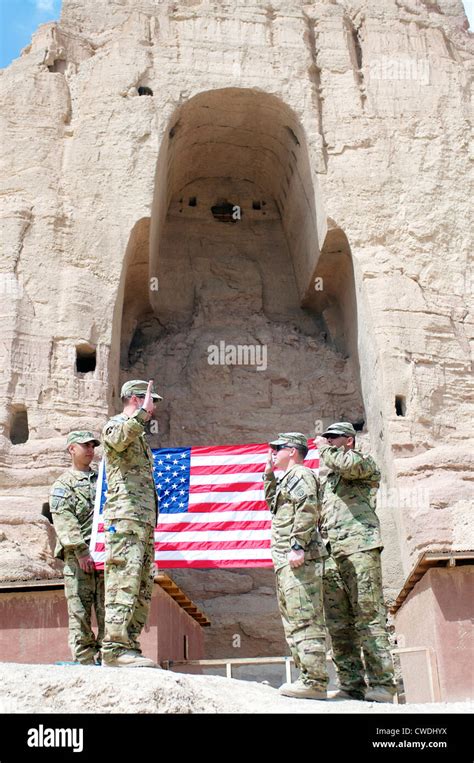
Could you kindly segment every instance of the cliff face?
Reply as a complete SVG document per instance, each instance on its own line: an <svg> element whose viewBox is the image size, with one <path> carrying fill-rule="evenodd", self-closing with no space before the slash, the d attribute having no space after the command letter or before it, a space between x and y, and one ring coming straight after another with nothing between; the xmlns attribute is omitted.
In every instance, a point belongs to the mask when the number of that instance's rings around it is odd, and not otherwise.
<svg viewBox="0 0 474 763"><path fill-rule="evenodd" d="M3 228L1 262L0 509L17 517L40 513L51 483L65 465L64 436L73 427L98 429L118 405L117 394L123 379L154 376L164 398L154 445L250 442L268 439L279 431L299 429L312 436L314 427L341 418L365 422L367 444L379 461L386 479L379 503L385 542L385 579L389 598L421 550L469 546L468 478L472 465L472 402L470 354L472 323L470 200L473 45L460 0L341 0L337 2L181 2L64 0L61 22L41 26L22 56L1 72L2 162L0 206ZM209 655L228 654L231 636L239 632L249 655L283 647L270 572L176 572L179 582L214 619ZM208 347L221 343L266 348L266 365L208 365ZM225 223L211 209L226 202L241 208L240 220Z"/></svg>

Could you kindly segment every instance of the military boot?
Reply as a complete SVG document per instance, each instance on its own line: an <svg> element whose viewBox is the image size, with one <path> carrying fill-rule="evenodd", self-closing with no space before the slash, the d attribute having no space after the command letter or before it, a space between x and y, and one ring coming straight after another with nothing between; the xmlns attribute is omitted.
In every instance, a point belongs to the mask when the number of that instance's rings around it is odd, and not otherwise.
<svg viewBox="0 0 474 763"><path fill-rule="evenodd" d="M364 693L362 692L342 689L331 691L328 692L328 699L333 700L349 700L364 701Z"/></svg>
<svg viewBox="0 0 474 763"><path fill-rule="evenodd" d="M325 689L320 689L307 684L299 677L296 682L283 684L279 689L279 693L285 696L320 700L327 700L327 693Z"/></svg>
<svg viewBox="0 0 474 763"><path fill-rule="evenodd" d="M365 700L371 702L369 701L384 703L389 703L393 704L396 692L395 690L385 686L375 686L367 690L365 694Z"/></svg>
<svg viewBox="0 0 474 763"><path fill-rule="evenodd" d="M116 656L102 656L102 666L107 667L142 667L159 668L160 666L150 659L142 656L131 650L127 650Z"/></svg>

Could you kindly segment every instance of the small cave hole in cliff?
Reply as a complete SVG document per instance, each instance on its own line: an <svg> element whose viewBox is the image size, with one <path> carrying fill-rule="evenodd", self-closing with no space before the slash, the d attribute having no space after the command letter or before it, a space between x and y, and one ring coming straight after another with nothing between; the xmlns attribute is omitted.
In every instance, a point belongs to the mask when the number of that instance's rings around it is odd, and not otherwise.
<svg viewBox="0 0 474 763"><path fill-rule="evenodd" d="M397 395L395 398L395 405L396 415L398 416L402 416L402 417L406 416L406 400L405 396Z"/></svg>
<svg viewBox="0 0 474 763"><path fill-rule="evenodd" d="M41 515L47 518L50 523L53 524L53 521L49 502L44 502L42 505Z"/></svg>
<svg viewBox="0 0 474 763"><path fill-rule="evenodd" d="M153 92L151 88L146 86L139 86L138 89L138 95L141 96L153 96Z"/></svg>
<svg viewBox="0 0 474 763"><path fill-rule="evenodd" d="M67 66L67 61L63 59L56 59L53 64L48 66L48 70L53 73L60 73L64 74L66 70Z"/></svg>
<svg viewBox="0 0 474 763"><path fill-rule="evenodd" d="M10 439L13 445L26 443L29 438L29 428L27 411L25 407L18 407L12 414L10 424Z"/></svg>
<svg viewBox="0 0 474 763"><path fill-rule="evenodd" d="M94 371L96 367L96 350L90 345L84 344L76 347L76 358L75 369L77 373L89 373Z"/></svg>

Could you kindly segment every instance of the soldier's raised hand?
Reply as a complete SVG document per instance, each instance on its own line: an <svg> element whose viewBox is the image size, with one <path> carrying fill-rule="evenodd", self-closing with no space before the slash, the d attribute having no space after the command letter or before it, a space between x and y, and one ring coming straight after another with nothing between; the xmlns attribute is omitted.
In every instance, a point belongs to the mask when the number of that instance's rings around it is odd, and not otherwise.
<svg viewBox="0 0 474 763"><path fill-rule="evenodd" d="M154 414L155 404L153 400L152 395L153 380L150 380L148 383L147 389L144 400L143 407L151 417Z"/></svg>
<svg viewBox="0 0 474 763"><path fill-rule="evenodd" d="M274 471L273 470L273 457L272 459L273 452L272 448L269 448L267 454L267 461L265 467L265 474L269 474Z"/></svg>

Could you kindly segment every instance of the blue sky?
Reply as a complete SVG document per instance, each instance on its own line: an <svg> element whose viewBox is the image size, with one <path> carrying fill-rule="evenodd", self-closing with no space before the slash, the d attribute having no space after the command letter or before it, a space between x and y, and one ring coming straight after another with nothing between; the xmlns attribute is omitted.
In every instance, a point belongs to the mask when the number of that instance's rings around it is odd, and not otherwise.
<svg viewBox="0 0 474 763"><path fill-rule="evenodd" d="M30 43L32 35L39 25L50 21L59 19L61 8L61 0L0 0L0 68L3 68L20 55L21 50Z"/></svg>
<svg viewBox="0 0 474 763"><path fill-rule="evenodd" d="M0 0L0 68L7 66L11 61L19 56L22 48L29 44L32 35L39 25L48 21L59 19L61 7L61 0ZM474 0L464 0L466 12L470 20L471 30L474 30Z"/></svg>

